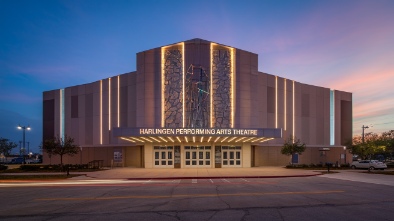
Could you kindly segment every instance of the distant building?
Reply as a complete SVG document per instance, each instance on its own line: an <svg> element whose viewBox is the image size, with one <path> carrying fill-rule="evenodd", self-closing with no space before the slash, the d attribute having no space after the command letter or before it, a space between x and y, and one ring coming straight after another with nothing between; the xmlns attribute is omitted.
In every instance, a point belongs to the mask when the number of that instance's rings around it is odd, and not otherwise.
<svg viewBox="0 0 394 221"><path fill-rule="evenodd" d="M65 163L86 163L93 160L103 160L105 166L123 166L147 168L195 168L254 167L263 166L286 165L291 162L303 164L333 162L343 163L351 161L351 157L342 146L352 138L352 93L304 84L258 71L258 55L247 51L199 39L198 38L137 53L137 71L110 77L92 83L43 92L43 139L67 135L73 137L82 150L79 155L64 158ZM282 155L280 151L285 139L293 134L307 144L307 149L303 155L290 157ZM44 163L59 163L58 157L44 154Z"/></svg>

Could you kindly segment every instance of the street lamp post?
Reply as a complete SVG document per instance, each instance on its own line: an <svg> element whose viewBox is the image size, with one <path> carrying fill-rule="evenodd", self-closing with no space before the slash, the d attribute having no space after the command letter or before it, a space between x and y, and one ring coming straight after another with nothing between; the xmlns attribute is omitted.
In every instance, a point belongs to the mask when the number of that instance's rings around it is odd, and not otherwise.
<svg viewBox="0 0 394 221"><path fill-rule="evenodd" d="M24 150L25 148L25 131L27 130L31 130L30 126L21 126L19 124L17 128L21 130L23 130L23 148L20 148ZM22 152L21 150L21 154L22 156Z"/></svg>
<svg viewBox="0 0 394 221"><path fill-rule="evenodd" d="M364 139L365 135L364 134L364 130L369 128L369 126L364 126L363 124L362 129L362 142L364 145Z"/></svg>

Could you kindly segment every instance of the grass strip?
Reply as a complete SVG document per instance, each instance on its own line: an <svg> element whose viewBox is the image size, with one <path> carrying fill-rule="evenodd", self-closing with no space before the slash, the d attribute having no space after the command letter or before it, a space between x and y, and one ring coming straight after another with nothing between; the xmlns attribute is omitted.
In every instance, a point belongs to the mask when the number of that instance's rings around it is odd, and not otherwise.
<svg viewBox="0 0 394 221"><path fill-rule="evenodd" d="M362 173L372 174L376 174L389 175L394 175L394 171L373 171L369 172L367 171Z"/></svg>

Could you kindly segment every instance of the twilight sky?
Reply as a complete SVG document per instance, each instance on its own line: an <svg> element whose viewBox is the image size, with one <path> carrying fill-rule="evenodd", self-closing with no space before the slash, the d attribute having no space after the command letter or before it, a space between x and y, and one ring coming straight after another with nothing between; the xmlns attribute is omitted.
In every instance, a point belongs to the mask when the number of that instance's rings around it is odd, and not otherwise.
<svg viewBox="0 0 394 221"><path fill-rule="evenodd" d="M30 149L37 152L42 138L42 92L95 81L104 78L136 70L136 53L153 48L195 38L200 38L253 52L259 55L259 71L283 77L303 83L321 86L353 93L353 130L355 135L360 134L362 125L374 125L366 131L379 133L394 129L394 0L319 0L264 1L260 0L224 1L214 0L185 1L167 0L158 1L138 0L86 0L82 1L68 0L0 0L0 137L8 138L17 143L22 139L22 132L16 129L18 124L31 126L32 130L26 133L26 141L30 141Z"/></svg>

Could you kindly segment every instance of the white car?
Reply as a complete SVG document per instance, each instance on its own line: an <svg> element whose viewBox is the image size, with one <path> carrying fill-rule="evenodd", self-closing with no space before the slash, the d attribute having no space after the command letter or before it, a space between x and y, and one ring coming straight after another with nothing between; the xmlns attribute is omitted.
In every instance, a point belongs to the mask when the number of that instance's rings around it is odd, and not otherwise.
<svg viewBox="0 0 394 221"><path fill-rule="evenodd" d="M380 162L376 160L362 160L358 161L353 161L351 165L351 168L354 169L358 168L365 169L371 169L369 170L379 169L383 170L387 168L387 165L384 163Z"/></svg>

